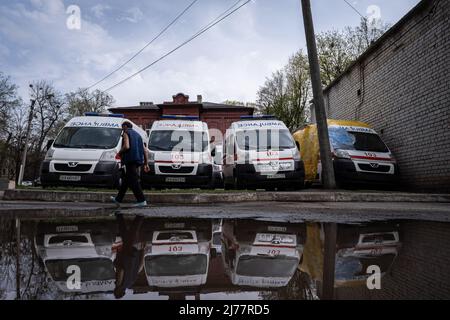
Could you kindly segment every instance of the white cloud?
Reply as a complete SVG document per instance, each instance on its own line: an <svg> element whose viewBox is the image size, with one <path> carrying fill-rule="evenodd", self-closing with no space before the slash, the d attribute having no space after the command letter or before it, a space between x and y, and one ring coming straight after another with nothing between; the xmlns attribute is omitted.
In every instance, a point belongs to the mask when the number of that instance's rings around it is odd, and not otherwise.
<svg viewBox="0 0 450 320"><path fill-rule="evenodd" d="M102 18L105 16L105 12L109 10L111 10L111 8L109 5L101 4L97 4L91 8L91 10L96 18Z"/></svg>
<svg viewBox="0 0 450 320"><path fill-rule="evenodd" d="M147 43L176 13L170 1L144 2L138 7L127 8L127 2L117 1L115 5L93 5L83 6L80 0L82 22L80 30L67 30L66 25L67 14L62 0L20 0L28 2L1 2L0 10L0 70L12 76L14 81L21 87L23 98L27 99L27 88L30 81L41 79L52 81L59 90L66 92L91 85L119 66ZM258 88L270 74L284 65L288 59L302 44L303 31L298 18L300 13L292 11L300 9L298 1L291 0L278 4L287 6L277 14L272 8L273 0L262 0L246 6L193 41L138 76L111 91L119 106L135 105L140 101L152 101L156 103L169 100L173 94L182 91L195 100L196 94L202 94L205 101L220 102L228 99L254 102ZM214 18L229 5L221 0L205 1L203 6L196 6L159 39L129 64L111 77L96 87L100 89L108 88L168 52ZM344 12L354 15L346 6ZM84 11L97 19L91 20Z"/></svg>
<svg viewBox="0 0 450 320"><path fill-rule="evenodd" d="M124 20L128 21L132 23L136 23L143 19L144 15L142 11L137 7L132 7L126 10L127 15L119 20L120 21Z"/></svg>

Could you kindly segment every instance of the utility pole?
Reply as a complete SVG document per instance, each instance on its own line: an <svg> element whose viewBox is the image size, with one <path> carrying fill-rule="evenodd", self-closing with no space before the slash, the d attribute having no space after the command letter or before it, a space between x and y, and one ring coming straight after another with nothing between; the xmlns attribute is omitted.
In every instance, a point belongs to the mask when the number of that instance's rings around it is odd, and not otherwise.
<svg viewBox="0 0 450 320"><path fill-rule="evenodd" d="M320 69L317 51L315 35L311 9L310 0L301 0L304 24L307 45L311 79L313 92L315 112L320 150L320 156L322 167L322 174L324 187L327 189L335 189L336 185L333 164L329 139L327 119L324 102L322 85L320 73Z"/></svg>
<svg viewBox="0 0 450 320"><path fill-rule="evenodd" d="M34 107L36 100L32 99L31 98L31 103L28 121L24 147L20 168L18 180L18 185L22 185L24 173L26 162L28 147L28 142L30 134L32 121L34 112Z"/></svg>
<svg viewBox="0 0 450 320"><path fill-rule="evenodd" d="M337 234L337 229L338 227L336 223L324 223L324 256L322 286L321 295L321 299L326 300L332 300L334 297L335 269L335 258L336 254Z"/></svg>
<svg viewBox="0 0 450 320"><path fill-rule="evenodd" d="M21 298L20 278L21 278L20 268L21 250L21 233L20 226L21 228L21 223L20 219L16 218L15 223L16 221L16 300L20 300Z"/></svg>

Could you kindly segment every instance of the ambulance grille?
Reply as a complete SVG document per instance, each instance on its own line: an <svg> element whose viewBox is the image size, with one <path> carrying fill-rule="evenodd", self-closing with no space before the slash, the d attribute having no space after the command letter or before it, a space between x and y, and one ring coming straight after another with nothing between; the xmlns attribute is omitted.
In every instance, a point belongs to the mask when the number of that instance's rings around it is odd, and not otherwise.
<svg viewBox="0 0 450 320"><path fill-rule="evenodd" d="M176 169L171 166L159 166L159 169L161 173L180 174L188 174L193 172L194 168L195 167L189 166L181 166L180 168Z"/></svg>
<svg viewBox="0 0 450 320"><path fill-rule="evenodd" d="M55 164L54 163L55 170L60 171L81 172L85 172L90 170L92 166L91 164L78 164L74 166L69 166L68 164L64 164L59 163Z"/></svg>
<svg viewBox="0 0 450 320"><path fill-rule="evenodd" d="M358 164L358 165L360 169L365 171L380 172L386 173L389 172L391 167L386 165L379 165L377 164L373 166L370 164Z"/></svg>

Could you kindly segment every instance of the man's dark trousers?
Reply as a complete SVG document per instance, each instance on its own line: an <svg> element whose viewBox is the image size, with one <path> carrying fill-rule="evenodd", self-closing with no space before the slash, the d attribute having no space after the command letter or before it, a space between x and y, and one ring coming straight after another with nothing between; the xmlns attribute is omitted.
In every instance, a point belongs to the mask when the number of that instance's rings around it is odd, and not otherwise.
<svg viewBox="0 0 450 320"><path fill-rule="evenodd" d="M118 202L122 202L125 195L129 187L133 192L136 198L137 202L141 202L145 201L145 197L142 190L139 180L139 168L140 166L135 163L125 164L125 174L122 175L122 183L117 196L116 199Z"/></svg>

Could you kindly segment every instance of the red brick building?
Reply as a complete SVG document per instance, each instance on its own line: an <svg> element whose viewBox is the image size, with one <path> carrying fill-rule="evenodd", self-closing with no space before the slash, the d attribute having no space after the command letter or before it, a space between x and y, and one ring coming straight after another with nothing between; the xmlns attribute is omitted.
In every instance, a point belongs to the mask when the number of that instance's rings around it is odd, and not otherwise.
<svg viewBox="0 0 450 320"><path fill-rule="evenodd" d="M206 102L202 102L202 98L199 94L196 101L189 101L189 96L182 93L178 93L172 97L172 101L159 104L154 104L151 102L140 102L140 106L120 107L110 108L109 111L118 114L123 114L128 119L141 126L145 129L150 129L153 122L160 119L164 115L175 115L198 116L201 121L205 121L208 125L209 129L218 129L224 134L232 122L239 120L242 115L253 115L254 107Z"/></svg>

